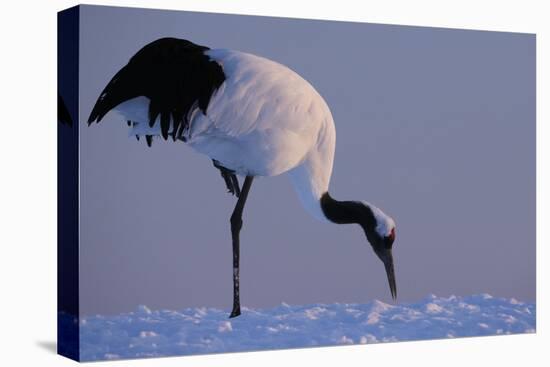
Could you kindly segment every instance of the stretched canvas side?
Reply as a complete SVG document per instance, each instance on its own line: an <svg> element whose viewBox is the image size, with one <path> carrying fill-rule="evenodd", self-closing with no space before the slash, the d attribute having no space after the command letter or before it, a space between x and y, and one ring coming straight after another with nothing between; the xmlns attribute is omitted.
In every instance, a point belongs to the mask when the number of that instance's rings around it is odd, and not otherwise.
<svg viewBox="0 0 550 367"><path fill-rule="evenodd" d="M79 98L78 92L79 20L79 7L74 7L58 13L58 170L58 249L57 258L58 264L57 285L58 291L57 308L58 316L57 320L58 354L76 360L80 360L79 345L79 211L79 198L78 194L79 174L79 148L78 104Z"/></svg>

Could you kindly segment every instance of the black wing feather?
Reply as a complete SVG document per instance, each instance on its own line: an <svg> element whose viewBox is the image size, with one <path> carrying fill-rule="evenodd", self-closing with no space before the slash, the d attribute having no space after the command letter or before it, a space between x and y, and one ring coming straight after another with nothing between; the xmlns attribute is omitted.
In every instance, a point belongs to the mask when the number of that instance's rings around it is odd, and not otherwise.
<svg viewBox="0 0 550 367"><path fill-rule="evenodd" d="M59 93L58 96L57 111L58 117L58 121L63 124L70 126L73 124L72 119L67 107Z"/></svg>
<svg viewBox="0 0 550 367"><path fill-rule="evenodd" d="M139 96L144 96L150 99L148 118L150 126L154 125L160 115L160 120L162 137L167 140L171 126L173 139L180 138L188 127L187 117L195 102L205 115L212 95L226 79L222 67L216 62L211 60L205 53L210 48L198 45L186 40L173 38L162 38L145 46L132 57L128 63L112 78L99 97L88 119L88 123L99 122L108 112L121 103Z"/></svg>

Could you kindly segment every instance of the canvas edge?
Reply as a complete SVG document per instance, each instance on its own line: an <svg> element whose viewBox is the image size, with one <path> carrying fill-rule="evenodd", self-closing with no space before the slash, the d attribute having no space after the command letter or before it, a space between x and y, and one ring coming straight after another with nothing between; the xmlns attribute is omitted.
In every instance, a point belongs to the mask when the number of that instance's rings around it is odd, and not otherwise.
<svg viewBox="0 0 550 367"><path fill-rule="evenodd" d="M78 118L79 96L79 29L80 7L76 6L57 12L57 75L58 97L57 148L57 207L57 312L57 353L73 360L80 361L79 305L79 129Z"/></svg>

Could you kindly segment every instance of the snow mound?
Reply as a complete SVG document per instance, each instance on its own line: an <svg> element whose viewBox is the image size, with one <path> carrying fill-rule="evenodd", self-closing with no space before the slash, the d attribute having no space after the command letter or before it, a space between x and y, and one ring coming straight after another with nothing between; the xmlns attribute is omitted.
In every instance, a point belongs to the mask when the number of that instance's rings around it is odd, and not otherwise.
<svg viewBox="0 0 550 367"><path fill-rule="evenodd" d="M189 308L181 311L161 310L152 310L142 305L134 312L111 316L91 316L80 319L81 361L152 357L289 348L317 346L360 344L426 339L535 332L536 308L533 303L523 303L515 299L495 298L486 294L464 297L439 297L431 295L419 303L391 305L378 301L365 304L321 304L293 306L284 303L277 307L269 309L255 309L243 308L242 316L228 320L228 311L211 308Z"/></svg>

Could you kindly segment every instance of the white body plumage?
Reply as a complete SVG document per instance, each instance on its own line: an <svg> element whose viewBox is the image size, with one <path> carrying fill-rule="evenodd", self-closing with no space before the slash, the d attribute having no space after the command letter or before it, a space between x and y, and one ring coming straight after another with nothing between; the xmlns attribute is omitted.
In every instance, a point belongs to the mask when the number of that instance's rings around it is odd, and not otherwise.
<svg viewBox="0 0 550 367"><path fill-rule="evenodd" d="M219 162L225 167L243 176L273 176L288 172L302 204L311 215L322 221L327 220L321 209L319 201L322 194L328 191L335 149L335 131L333 119L329 108L324 100L309 82L287 67L268 59L237 51L213 48L205 53L222 66L226 79L212 97L205 115L197 106L189 112L189 129L186 133L187 144L197 151ZM149 99L141 96L118 105L115 109L128 120L135 121L130 130L129 135L146 135L161 136L160 123L155 123L151 128L147 122Z"/></svg>

